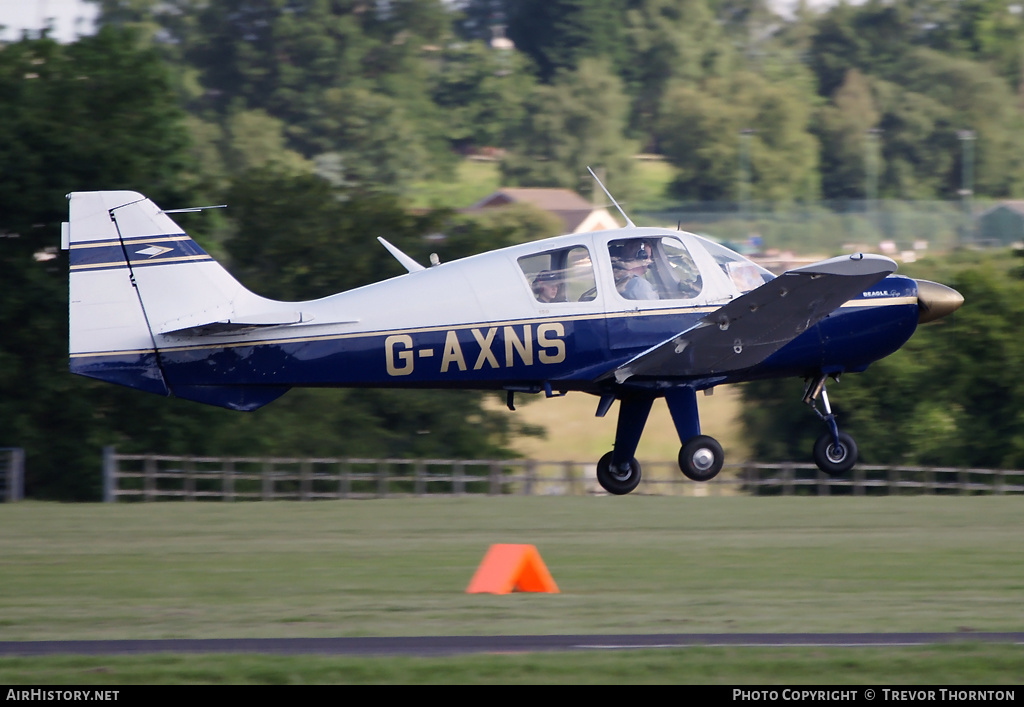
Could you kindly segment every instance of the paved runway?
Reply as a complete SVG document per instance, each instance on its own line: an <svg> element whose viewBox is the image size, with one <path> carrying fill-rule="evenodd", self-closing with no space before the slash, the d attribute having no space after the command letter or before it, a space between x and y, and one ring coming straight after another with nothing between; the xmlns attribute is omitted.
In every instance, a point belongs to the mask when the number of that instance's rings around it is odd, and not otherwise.
<svg viewBox="0 0 1024 707"><path fill-rule="evenodd" d="M991 642L1024 644L1024 633L964 633L913 633L729 634L563 635L511 636L458 636L232 639L103 640L81 641L0 641L0 656L31 656L67 654L90 655L111 655L169 653L250 653L276 655L316 654L323 655L375 656L399 655L436 656L481 653L517 653L551 651L648 649L702 646L748 646L759 647L814 646L850 647L861 646L906 646L961 642Z"/></svg>

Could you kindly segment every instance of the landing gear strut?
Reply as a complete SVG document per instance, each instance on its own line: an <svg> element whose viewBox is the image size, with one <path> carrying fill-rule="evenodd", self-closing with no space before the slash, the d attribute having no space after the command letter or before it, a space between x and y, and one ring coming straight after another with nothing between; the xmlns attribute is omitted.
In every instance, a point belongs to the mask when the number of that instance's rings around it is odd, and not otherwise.
<svg viewBox="0 0 1024 707"><path fill-rule="evenodd" d="M817 439L813 449L814 460L819 469L830 476L839 476L850 470L856 462L858 457L857 445L851 436L838 430L825 387L826 375L821 374L808 382L803 399L828 426L830 430ZM816 404L818 397L823 401L824 413L819 410Z"/></svg>
<svg viewBox="0 0 1024 707"><path fill-rule="evenodd" d="M614 449L602 457L597 466L597 480L608 493L619 495L630 493L638 486L641 478L641 468L634 455L655 396L644 392L621 396ZM685 386L668 390L664 395L682 445L679 455L679 465L683 474L694 481L708 481L716 476L723 466L724 454L722 447L714 438L700 434L700 428L695 389ZM608 410L613 399L609 394L603 397L596 415L603 416Z"/></svg>
<svg viewBox="0 0 1024 707"><path fill-rule="evenodd" d="M600 485L609 493L616 495L628 494L636 488L641 479L641 468L634 456L654 399L651 395L626 395L620 398L619 415L617 423L614 449L603 456L597 465L597 478ZM604 398L598 409L598 416L603 416L610 405Z"/></svg>

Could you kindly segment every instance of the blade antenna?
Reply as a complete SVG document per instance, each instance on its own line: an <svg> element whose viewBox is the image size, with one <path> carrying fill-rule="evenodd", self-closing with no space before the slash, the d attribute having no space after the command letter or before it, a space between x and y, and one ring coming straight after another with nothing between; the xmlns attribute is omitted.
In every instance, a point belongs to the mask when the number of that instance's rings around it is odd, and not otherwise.
<svg viewBox="0 0 1024 707"><path fill-rule="evenodd" d="M624 218L628 227L636 227L635 225L607 189L592 169L588 165L587 167L588 171L609 199Z"/></svg>
<svg viewBox="0 0 1024 707"><path fill-rule="evenodd" d="M162 210L162 213L168 214L169 213L186 213L197 212L209 209L227 208L227 204L223 204L219 205L214 205L173 209Z"/></svg>

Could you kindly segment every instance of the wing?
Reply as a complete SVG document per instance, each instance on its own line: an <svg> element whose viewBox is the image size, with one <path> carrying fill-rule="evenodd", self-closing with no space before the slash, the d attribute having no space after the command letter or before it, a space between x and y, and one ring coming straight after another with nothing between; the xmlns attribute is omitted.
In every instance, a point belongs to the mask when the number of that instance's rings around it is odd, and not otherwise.
<svg viewBox="0 0 1024 707"><path fill-rule="evenodd" d="M856 254L831 259L789 271L723 306L688 329L638 355L610 373L620 383L633 376L672 378L714 375L748 368L759 363L828 315L844 303L896 270L896 262L883 256Z"/></svg>

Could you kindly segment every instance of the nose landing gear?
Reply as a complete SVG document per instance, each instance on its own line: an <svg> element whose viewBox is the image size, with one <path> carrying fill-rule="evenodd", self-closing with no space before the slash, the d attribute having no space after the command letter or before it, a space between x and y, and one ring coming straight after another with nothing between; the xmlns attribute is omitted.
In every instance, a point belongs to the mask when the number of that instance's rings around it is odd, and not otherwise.
<svg viewBox="0 0 1024 707"><path fill-rule="evenodd" d="M821 374L808 382L803 399L828 426L830 430L817 439L813 449L814 460L819 469L830 476L839 476L850 470L856 462L858 457L857 445L851 436L839 430L832 412L825 386L827 374ZM818 408L816 402L820 396L824 409L824 414Z"/></svg>

